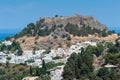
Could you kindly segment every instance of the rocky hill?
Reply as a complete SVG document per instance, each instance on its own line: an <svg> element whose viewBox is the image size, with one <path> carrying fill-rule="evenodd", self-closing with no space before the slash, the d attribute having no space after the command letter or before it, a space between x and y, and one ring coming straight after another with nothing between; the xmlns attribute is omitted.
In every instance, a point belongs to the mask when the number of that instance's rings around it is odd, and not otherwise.
<svg viewBox="0 0 120 80"><path fill-rule="evenodd" d="M26 28L25 28L19 33L14 36L15 39L20 42L23 49L31 49L35 48L40 49L54 48L61 47L65 47L65 48L70 46L70 45L75 43L76 42L81 41L86 39L90 39L89 37L93 36L100 37L106 37L111 34L115 32L111 31L109 31L106 26L97 21L96 19L91 16L75 15L68 17L58 16L51 18L45 18L47 17L39 18L41 19L35 22L37 23L32 23L28 24Z"/></svg>
<svg viewBox="0 0 120 80"><path fill-rule="evenodd" d="M42 24L46 25L44 26L48 26L52 27L54 25L58 25L56 26L63 24L61 25L66 26L68 23L76 25L77 23L78 27L82 27L83 25L97 28L98 29L105 29L106 27L106 26L100 23L94 18L92 16L88 16L76 15L78 14L68 17L61 17L57 16L59 17L49 18L43 18L39 21L37 21L37 25Z"/></svg>

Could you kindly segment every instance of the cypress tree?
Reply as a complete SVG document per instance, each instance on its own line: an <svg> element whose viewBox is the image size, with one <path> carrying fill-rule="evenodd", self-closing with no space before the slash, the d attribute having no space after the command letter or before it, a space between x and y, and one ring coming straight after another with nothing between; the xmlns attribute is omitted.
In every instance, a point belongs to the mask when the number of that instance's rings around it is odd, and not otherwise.
<svg viewBox="0 0 120 80"><path fill-rule="evenodd" d="M29 72L30 70L30 75L32 75L33 71L32 72L32 67L30 65Z"/></svg>

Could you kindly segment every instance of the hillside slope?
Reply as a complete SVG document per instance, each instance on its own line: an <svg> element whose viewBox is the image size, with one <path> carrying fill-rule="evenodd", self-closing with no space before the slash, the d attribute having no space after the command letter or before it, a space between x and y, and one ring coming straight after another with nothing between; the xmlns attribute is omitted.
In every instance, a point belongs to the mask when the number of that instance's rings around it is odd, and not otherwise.
<svg viewBox="0 0 120 80"><path fill-rule="evenodd" d="M87 39L89 39L91 35L98 37L106 37L111 34L115 32L111 31L109 31L106 26L97 21L96 19L90 16L77 15L73 15L73 16L68 17L56 16L58 17L48 18L40 18L40 20L35 23L32 23L28 24L26 28L25 28L19 33L14 36L15 39L20 42L23 49L31 49L36 48L41 49L54 48L61 47L65 47L65 48L70 46L70 45L75 43L76 42L81 41ZM92 39L94 39L93 37Z"/></svg>

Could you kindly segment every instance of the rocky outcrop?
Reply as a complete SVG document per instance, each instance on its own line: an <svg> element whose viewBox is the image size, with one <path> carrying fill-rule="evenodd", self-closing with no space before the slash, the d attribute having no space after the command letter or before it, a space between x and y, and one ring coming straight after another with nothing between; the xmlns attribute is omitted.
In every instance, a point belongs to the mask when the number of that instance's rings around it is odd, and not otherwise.
<svg viewBox="0 0 120 80"><path fill-rule="evenodd" d="M58 17L60 16L51 18L45 18L45 17L40 19L39 22L38 20L36 24L43 24L45 26L52 27L50 26L57 25L61 25L61 24L65 26L65 25L69 23L73 24L77 25L76 24L80 27L82 27L84 25L92 27L99 29L103 29L107 28L107 27L99 22L98 23L98 19L97 21L94 17L90 16L86 16L80 15L75 14L75 15L68 17L60 17L62 16Z"/></svg>

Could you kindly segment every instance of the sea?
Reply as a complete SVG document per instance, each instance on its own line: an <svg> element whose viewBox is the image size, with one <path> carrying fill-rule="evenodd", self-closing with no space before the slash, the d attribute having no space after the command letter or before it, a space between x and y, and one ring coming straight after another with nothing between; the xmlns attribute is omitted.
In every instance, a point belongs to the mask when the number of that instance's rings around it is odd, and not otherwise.
<svg viewBox="0 0 120 80"><path fill-rule="evenodd" d="M0 33L0 40L4 40L6 37L10 37L15 35L15 33Z"/></svg>
<svg viewBox="0 0 120 80"><path fill-rule="evenodd" d="M0 40L4 40L6 37L10 37L15 35L15 34L20 32L22 29L0 29Z"/></svg>

